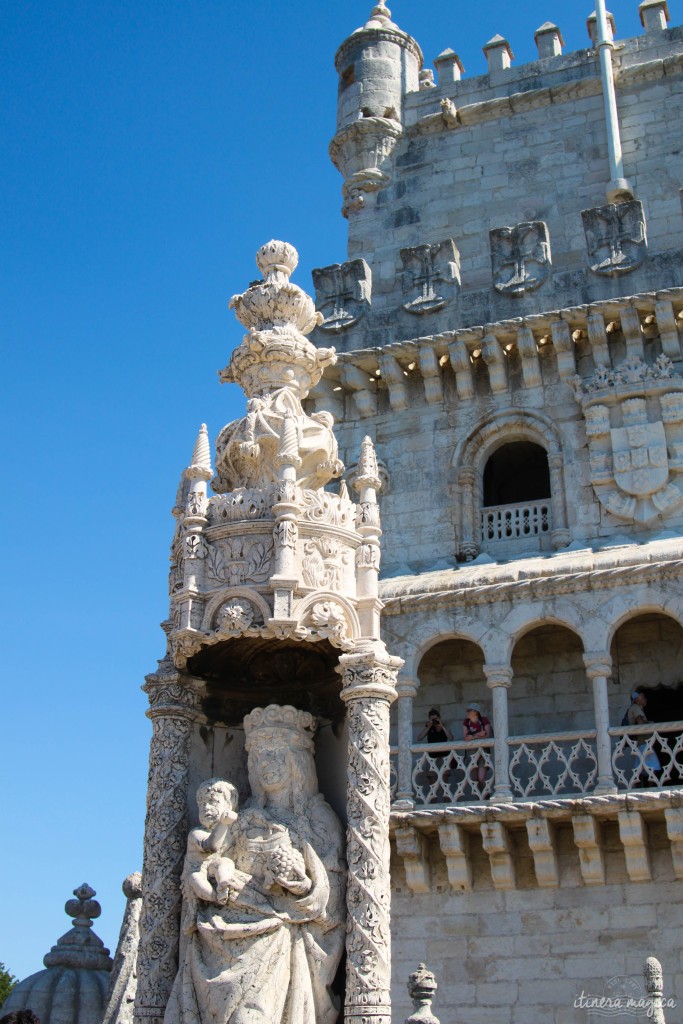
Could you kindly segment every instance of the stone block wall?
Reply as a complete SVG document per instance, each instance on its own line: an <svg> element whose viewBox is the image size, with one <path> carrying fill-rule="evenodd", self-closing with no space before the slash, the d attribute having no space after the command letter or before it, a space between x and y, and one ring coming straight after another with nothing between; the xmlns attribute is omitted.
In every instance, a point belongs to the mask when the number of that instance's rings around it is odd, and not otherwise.
<svg viewBox="0 0 683 1024"><path fill-rule="evenodd" d="M466 1019L477 1024L499 1024L502 1020L517 1024L588 1024L588 1011L573 1004L581 994L601 996L611 978L632 978L641 985L644 958L655 954L664 964L665 996L683 998L683 958L680 945L680 923L683 910L683 889L674 879L670 850L663 823L648 826L653 881L637 883L630 882L616 824L603 825L606 885L586 886L582 883L578 857L569 825L558 826L556 838L560 888L539 889L535 882L532 857L523 831L512 832L517 889L497 892L491 885L489 861L476 835L470 841L474 886L470 892L452 893L438 845L429 843L431 891L425 894L408 891L401 859L392 860L393 966L393 1007L396 1020L407 1018L410 1008L405 983L420 956L437 975L439 987L432 1009L442 1022ZM667 1020L676 1021L679 1010L669 1010Z"/></svg>

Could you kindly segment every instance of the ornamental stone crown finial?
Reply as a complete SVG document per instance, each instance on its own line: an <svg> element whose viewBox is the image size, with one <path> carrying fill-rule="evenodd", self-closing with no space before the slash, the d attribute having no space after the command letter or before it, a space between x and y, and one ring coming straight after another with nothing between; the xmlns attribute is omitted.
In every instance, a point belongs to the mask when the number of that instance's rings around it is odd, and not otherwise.
<svg viewBox="0 0 683 1024"><path fill-rule="evenodd" d="M232 296L229 306L249 332L234 352L227 368L220 372L221 382L238 382L250 399L284 387L290 388L300 399L318 382L325 366L336 361L334 349L317 349L304 337L322 323L322 314L316 311L313 300L300 288L289 280L298 262L298 253L292 245L279 241L271 241L260 248L256 256L256 261L264 280L251 285L244 293Z"/></svg>
<svg viewBox="0 0 683 1024"><path fill-rule="evenodd" d="M93 920L101 915L101 905L93 897L97 894L86 882L72 892L76 898L67 900L64 910L73 920L71 929L60 938L43 960L45 967L58 967L81 968L110 971L112 963L109 953L100 939L92 930Z"/></svg>
<svg viewBox="0 0 683 1024"><path fill-rule="evenodd" d="M361 444L361 449L357 472L355 479L355 484L357 488L370 487L375 490L379 490L381 486L378 463L375 448L371 438L366 435Z"/></svg>
<svg viewBox="0 0 683 1024"><path fill-rule="evenodd" d="M420 963L417 970L409 976L407 988L414 1005L413 1013L406 1020L405 1024L440 1024L437 1018L432 1014L431 1005L433 998L438 987L435 975L429 971L424 963Z"/></svg>

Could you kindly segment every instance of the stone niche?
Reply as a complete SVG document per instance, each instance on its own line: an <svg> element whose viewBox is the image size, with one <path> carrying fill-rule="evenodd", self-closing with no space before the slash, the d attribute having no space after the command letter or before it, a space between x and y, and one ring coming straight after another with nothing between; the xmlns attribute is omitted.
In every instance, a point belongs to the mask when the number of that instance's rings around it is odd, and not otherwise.
<svg viewBox="0 0 683 1024"><path fill-rule="evenodd" d="M454 240L448 239L441 242L400 249L403 270L402 281L404 303L403 310L414 315L427 315L441 310L457 296L460 284L460 255Z"/></svg>
<svg viewBox="0 0 683 1024"><path fill-rule="evenodd" d="M581 211L586 239L590 270L597 275L605 277L617 277L637 269L644 261L647 251L646 222L642 203L636 200Z"/></svg>
<svg viewBox="0 0 683 1024"><path fill-rule="evenodd" d="M551 264L551 251L547 224L541 221L534 221L490 230L490 241L494 289L501 294L518 296L537 288L547 279Z"/></svg>
<svg viewBox="0 0 683 1024"><path fill-rule="evenodd" d="M334 264L323 268L313 269L312 275L316 293L316 307L322 314L323 320L319 327L322 332L339 333L353 326L364 316L371 304L372 280L371 269L363 259L357 259L341 264Z"/></svg>

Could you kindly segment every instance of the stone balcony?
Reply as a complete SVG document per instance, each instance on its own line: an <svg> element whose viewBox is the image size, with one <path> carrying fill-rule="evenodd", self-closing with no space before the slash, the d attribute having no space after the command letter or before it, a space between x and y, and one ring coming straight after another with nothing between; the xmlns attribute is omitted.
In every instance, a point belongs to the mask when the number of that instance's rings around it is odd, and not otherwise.
<svg viewBox="0 0 683 1024"><path fill-rule="evenodd" d="M622 846L630 881L650 881L652 851L668 845L675 877L683 880L683 721L608 728L612 784L598 778L598 730L507 737L506 744L508 780L496 786L495 766L504 763L493 739L480 743L415 744L410 748L411 795L395 799L398 782L398 748L392 748L392 836L408 889L419 894L431 891L430 874L435 858L444 857L451 889L468 890L486 883L473 875L473 865L487 855L493 889L512 889L533 884L544 889L561 885L558 851L570 842L577 849L584 885L606 884L605 851L617 843ZM495 793L508 790L509 796L499 800Z"/></svg>

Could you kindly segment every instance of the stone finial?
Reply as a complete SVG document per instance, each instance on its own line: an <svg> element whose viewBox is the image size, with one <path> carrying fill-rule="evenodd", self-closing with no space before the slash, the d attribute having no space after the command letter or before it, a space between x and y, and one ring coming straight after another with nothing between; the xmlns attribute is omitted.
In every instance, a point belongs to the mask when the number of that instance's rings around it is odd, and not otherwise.
<svg viewBox="0 0 683 1024"><path fill-rule="evenodd" d="M385 3L385 0L378 0L378 3L373 7L370 18L363 28L367 29L374 29L397 28L391 20L392 13Z"/></svg>
<svg viewBox="0 0 683 1024"><path fill-rule="evenodd" d="M594 10L587 20L587 30L593 47L597 47L598 37L598 30L597 15ZM612 13L607 10L606 14L608 30L608 36L609 40L613 40L616 32L616 25L614 17Z"/></svg>
<svg viewBox="0 0 683 1024"><path fill-rule="evenodd" d="M541 59L561 55L565 44L560 29L554 23L547 21L536 30L534 37L537 46L539 58Z"/></svg>
<svg viewBox="0 0 683 1024"><path fill-rule="evenodd" d="M195 444L190 465L187 469L185 474L187 479L196 480L209 480L213 477L213 472L211 464L211 456L207 425L202 423Z"/></svg>
<svg viewBox="0 0 683 1024"><path fill-rule="evenodd" d="M647 33L666 30L670 18L667 0L643 0L639 5L639 12L642 25Z"/></svg>
<svg viewBox="0 0 683 1024"><path fill-rule="evenodd" d="M313 301L304 291L288 279L299 261L295 247L280 241L271 241L258 250L256 261L264 280L252 284L244 293L232 296L229 305L239 320L250 331L232 354L229 366L220 373L221 382L238 382L250 399L283 387L290 389L302 399L320 379L325 366L337 360L333 349L316 348L304 337L323 322L322 314L316 311Z"/></svg>
<svg viewBox="0 0 683 1024"><path fill-rule="evenodd" d="M101 906L93 897L97 894L86 882L72 892L77 899L69 899L65 905L65 911L73 920L72 928L60 938L43 960L45 967L58 967L81 968L110 971L112 964L108 950L99 938L92 930L93 921L101 915Z"/></svg>
<svg viewBox="0 0 683 1024"><path fill-rule="evenodd" d="M440 1024L439 1020L432 1014L431 1005L438 986L435 975L429 971L424 963L420 963L416 971L409 976L407 987L410 997L413 1002L413 1012L406 1020L405 1024Z"/></svg>
<svg viewBox="0 0 683 1024"><path fill-rule="evenodd" d="M654 957L648 957L645 962L644 971L645 988L650 1004L648 1008L648 1018L655 1024L665 1024L665 1018L663 1010L663 973L661 963Z"/></svg>
<svg viewBox="0 0 683 1024"><path fill-rule="evenodd" d="M483 48L483 51L488 63L488 69L490 73L509 69L511 63L514 59L514 55L507 40L497 33Z"/></svg>
<svg viewBox="0 0 683 1024"><path fill-rule="evenodd" d="M437 70L439 85L442 86L454 83L460 81L465 70L459 55L450 48L446 48L433 62Z"/></svg>
<svg viewBox="0 0 683 1024"><path fill-rule="evenodd" d="M355 486L360 490L369 487L376 491L380 490L381 484L378 462L374 445L370 437L366 435L362 441L359 461L357 471L355 478Z"/></svg>

